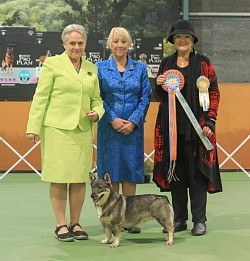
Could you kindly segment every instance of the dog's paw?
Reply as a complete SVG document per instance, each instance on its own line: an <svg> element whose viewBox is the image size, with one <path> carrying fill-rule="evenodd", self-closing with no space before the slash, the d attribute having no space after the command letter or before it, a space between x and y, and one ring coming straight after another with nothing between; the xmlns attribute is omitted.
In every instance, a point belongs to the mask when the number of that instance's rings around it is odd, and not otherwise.
<svg viewBox="0 0 250 261"><path fill-rule="evenodd" d="M109 247L115 248L119 247L119 244L115 243L113 243L109 245L111 246Z"/></svg>
<svg viewBox="0 0 250 261"><path fill-rule="evenodd" d="M174 242L170 240L166 240L166 245L172 245L173 243Z"/></svg>
<svg viewBox="0 0 250 261"><path fill-rule="evenodd" d="M104 239L103 241L102 239L100 243L103 244L108 244L110 242L108 240Z"/></svg>

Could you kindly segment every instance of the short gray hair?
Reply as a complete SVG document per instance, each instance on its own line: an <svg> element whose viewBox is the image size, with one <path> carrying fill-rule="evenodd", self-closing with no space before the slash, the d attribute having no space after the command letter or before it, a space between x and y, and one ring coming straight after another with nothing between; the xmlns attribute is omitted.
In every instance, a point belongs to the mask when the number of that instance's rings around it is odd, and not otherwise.
<svg viewBox="0 0 250 261"><path fill-rule="evenodd" d="M117 33L123 37L125 38L128 43L129 47L132 47L132 38L129 32L125 28L121 27L113 27L108 37L107 42L107 47L110 48L112 41L114 37L114 34Z"/></svg>
<svg viewBox="0 0 250 261"><path fill-rule="evenodd" d="M63 31L61 35L61 38L64 44L67 41L68 37L68 35L72 32L77 32L81 34L83 38L85 43L87 42L87 33L84 27L84 26L77 24L73 24L66 26Z"/></svg>

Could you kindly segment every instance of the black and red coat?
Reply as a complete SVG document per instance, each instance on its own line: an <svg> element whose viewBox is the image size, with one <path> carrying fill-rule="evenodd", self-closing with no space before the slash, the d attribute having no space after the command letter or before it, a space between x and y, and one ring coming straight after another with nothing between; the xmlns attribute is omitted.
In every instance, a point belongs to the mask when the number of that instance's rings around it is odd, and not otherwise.
<svg viewBox="0 0 250 261"><path fill-rule="evenodd" d="M176 102L177 110L177 134L179 129L183 130L184 125L184 133L186 141L191 141L195 144L193 153L196 158L197 156L197 169L208 178L208 193L214 193L222 191L222 187L219 169L216 142L216 134L215 125L220 98L220 94L217 81L217 77L213 65L210 61L209 58L194 51L190 55L188 68L182 72L185 79L185 83L184 87L181 91L195 116L201 127L208 126L213 132L209 139L214 148L208 152L206 149L189 121L179 121L179 128L178 125L178 116L184 113L184 112L177 100ZM155 151L154 158L153 180L162 191L170 191L170 186L169 181L167 180L169 165L169 144L168 121L168 93L159 85L155 84L155 97L160 102L155 127L154 147ZM199 101L199 91L196 85L196 81L199 76L204 76L208 78L210 82L209 90L209 95L210 103L208 111L204 112L200 106ZM173 69L181 69L177 65L177 52L163 59L159 68L158 75L163 74L166 70Z"/></svg>

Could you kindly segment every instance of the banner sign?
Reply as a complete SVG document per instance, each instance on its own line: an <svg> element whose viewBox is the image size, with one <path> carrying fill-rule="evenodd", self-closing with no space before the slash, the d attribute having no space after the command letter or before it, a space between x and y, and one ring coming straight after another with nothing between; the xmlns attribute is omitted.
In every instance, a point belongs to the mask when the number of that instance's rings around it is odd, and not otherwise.
<svg viewBox="0 0 250 261"><path fill-rule="evenodd" d="M157 75L160 63L163 57L163 39L159 37L143 37L139 38L136 38L136 45L135 49L136 55L136 59L139 60L147 65L148 73L149 78L155 78Z"/></svg>
<svg viewBox="0 0 250 261"><path fill-rule="evenodd" d="M36 33L35 28L31 27L0 27L0 58L1 62L0 79L0 96L1 100L14 100L18 99L23 100L28 99L22 96L26 96L27 90L30 86L35 86L36 82L35 57ZM18 89L23 86L25 86L22 95L21 90Z"/></svg>
<svg viewBox="0 0 250 261"><path fill-rule="evenodd" d="M86 59L94 63L104 60L104 51L106 47L105 48L104 34L102 33L89 33L88 36L86 50Z"/></svg>
<svg viewBox="0 0 250 261"><path fill-rule="evenodd" d="M1 63L0 78L0 101L31 101L35 92L36 86L39 78L42 65L46 58L64 52L61 36L61 32L37 32L34 27L0 27L0 59ZM162 57L162 38L148 37L137 38L133 37L133 46L129 53L134 60L139 60L147 65L150 81L153 89L155 79ZM104 60L109 58L110 50L106 48L106 39L103 33L89 33L86 48L86 59L94 63Z"/></svg>
<svg viewBox="0 0 250 261"><path fill-rule="evenodd" d="M22 28L14 27L1 27L0 32L0 49L1 69L0 82L1 86L13 86L21 84L29 84L36 83L35 70L35 43L36 37L35 32L35 28L29 27Z"/></svg>
<svg viewBox="0 0 250 261"><path fill-rule="evenodd" d="M42 65L46 58L46 57L53 56L57 54L61 54L64 50L64 49L61 38L61 33L59 32L36 32L36 42L37 46L36 49L37 53L36 58L36 76L37 82L39 78Z"/></svg>

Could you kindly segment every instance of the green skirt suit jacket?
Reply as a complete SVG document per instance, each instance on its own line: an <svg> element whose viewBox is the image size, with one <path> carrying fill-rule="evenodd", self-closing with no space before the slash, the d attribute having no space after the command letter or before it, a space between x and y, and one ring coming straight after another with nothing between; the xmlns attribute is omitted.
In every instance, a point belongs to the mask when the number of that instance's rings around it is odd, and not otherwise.
<svg viewBox="0 0 250 261"><path fill-rule="evenodd" d="M63 54L46 58L42 68L39 80L30 110L27 128L27 133L33 133L39 135L41 140L42 174L42 180L45 181L59 183L78 183L88 181L88 175L92 168L92 162L93 148L92 144L93 134L93 122L85 115L88 111L93 110L97 112L100 120L104 113L103 102L100 96L99 85L97 75L97 67L92 63L82 58L82 63L78 74L65 51Z"/></svg>

